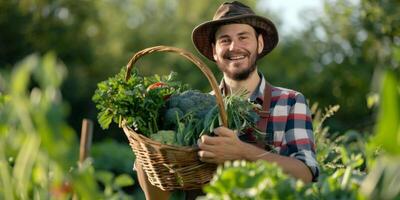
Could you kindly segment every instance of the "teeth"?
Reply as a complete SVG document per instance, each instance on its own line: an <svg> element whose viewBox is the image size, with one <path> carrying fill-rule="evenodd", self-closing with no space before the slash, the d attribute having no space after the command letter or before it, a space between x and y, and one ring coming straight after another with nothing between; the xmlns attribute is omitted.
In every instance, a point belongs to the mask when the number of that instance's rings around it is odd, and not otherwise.
<svg viewBox="0 0 400 200"><path fill-rule="evenodd" d="M244 58L246 56L232 56L228 59L232 60L236 60Z"/></svg>

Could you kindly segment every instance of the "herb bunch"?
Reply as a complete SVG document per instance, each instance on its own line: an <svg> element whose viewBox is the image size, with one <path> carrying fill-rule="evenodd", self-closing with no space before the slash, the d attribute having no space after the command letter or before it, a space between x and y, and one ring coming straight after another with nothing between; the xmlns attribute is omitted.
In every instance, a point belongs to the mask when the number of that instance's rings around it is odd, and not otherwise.
<svg viewBox="0 0 400 200"><path fill-rule="evenodd" d="M92 99L96 105L96 107L99 111L98 116L98 121L103 129L107 129L112 121L120 125L123 119L129 127L130 127L144 135L147 136L158 131L159 110L164 106L167 98L173 94L176 94L187 89L188 86L176 81L176 73L172 72L168 75L162 76L156 75L145 77L139 75L137 69L132 69L130 79L125 82L125 76L126 70L124 67L117 75L99 83L94 95ZM154 87L151 85L162 83L163 87Z"/></svg>
<svg viewBox="0 0 400 200"><path fill-rule="evenodd" d="M236 131L241 132L249 128L253 130L257 137L261 137L261 135L256 127L256 123L259 119L258 115L255 111L259 105L253 103L246 99L247 91L239 91L226 96L223 99L225 108L227 113L228 121L228 127L233 130L238 130ZM221 124L219 117L219 110L217 105L215 105L206 116L203 123L203 133L210 133Z"/></svg>

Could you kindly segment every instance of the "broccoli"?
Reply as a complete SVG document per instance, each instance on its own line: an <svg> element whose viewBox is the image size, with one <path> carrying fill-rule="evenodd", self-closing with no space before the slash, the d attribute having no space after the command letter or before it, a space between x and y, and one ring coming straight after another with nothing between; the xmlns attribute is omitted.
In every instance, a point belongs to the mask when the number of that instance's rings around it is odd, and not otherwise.
<svg viewBox="0 0 400 200"><path fill-rule="evenodd" d="M150 135L150 137L151 139L159 142L163 144L176 145L175 135L175 131L169 130L161 130L156 133Z"/></svg>
<svg viewBox="0 0 400 200"><path fill-rule="evenodd" d="M179 94L173 95L167 100L166 105L166 109L164 113L163 128L176 128L180 119L191 116L190 117L196 120L201 120L205 118L207 114L212 108L216 106L216 100L215 96L195 90L188 90Z"/></svg>
<svg viewBox="0 0 400 200"><path fill-rule="evenodd" d="M204 118L207 113L210 109L216 105L216 100L215 96L206 93L202 93L196 90L189 90L182 93L175 95L171 96L171 98L166 102L168 110L177 108L178 109L182 112L183 116L189 113L193 114L194 118L198 118L199 119Z"/></svg>
<svg viewBox="0 0 400 200"><path fill-rule="evenodd" d="M164 122L167 127L175 124L177 120L177 119L181 119L183 117L183 113L179 108L175 107L174 107L167 110L166 111L164 115L165 120Z"/></svg>

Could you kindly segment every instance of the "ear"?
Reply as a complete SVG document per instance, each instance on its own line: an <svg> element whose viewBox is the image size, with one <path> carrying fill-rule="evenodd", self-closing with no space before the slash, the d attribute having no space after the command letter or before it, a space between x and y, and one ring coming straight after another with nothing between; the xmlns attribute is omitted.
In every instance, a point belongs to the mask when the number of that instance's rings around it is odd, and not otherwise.
<svg viewBox="0 0 400 200"><path fill-rule="evenodd" d="M217 60L217 56L215 46L215 44L213 43L211 44L213 53L213 57L215 61Z"/></svg>
<svg viewBox="0 0 400 200"><path fill-rule="evenodd" d="M263 35L261 33L258 35L257 41L258 39L258 51L259 55L263 50L264 48L264 44Z"/></svg>

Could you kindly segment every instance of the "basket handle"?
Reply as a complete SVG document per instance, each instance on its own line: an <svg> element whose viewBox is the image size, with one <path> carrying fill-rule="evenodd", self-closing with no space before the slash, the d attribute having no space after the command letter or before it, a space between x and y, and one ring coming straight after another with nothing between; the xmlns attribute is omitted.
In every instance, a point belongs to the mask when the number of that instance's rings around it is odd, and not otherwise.
<svg viewBox="0 0 400 200"><path fill-rule="evenodd" d="M126 71L125 80L129 80L133 66L139 58L147 54L155 52L172 52L177 53L182 56L189 60L196 65L207 78L213 90L216 97L217 104L219 108L221 120L222 120L223 126L228 127L227 119L227 115L224 106L222 95L215 78L213 74L210 70L205 63L189 52L185 50L179 48L166 46L153 46L155 47L150 47L142 50L134 54L126 66L127 70Z"/></svg>

